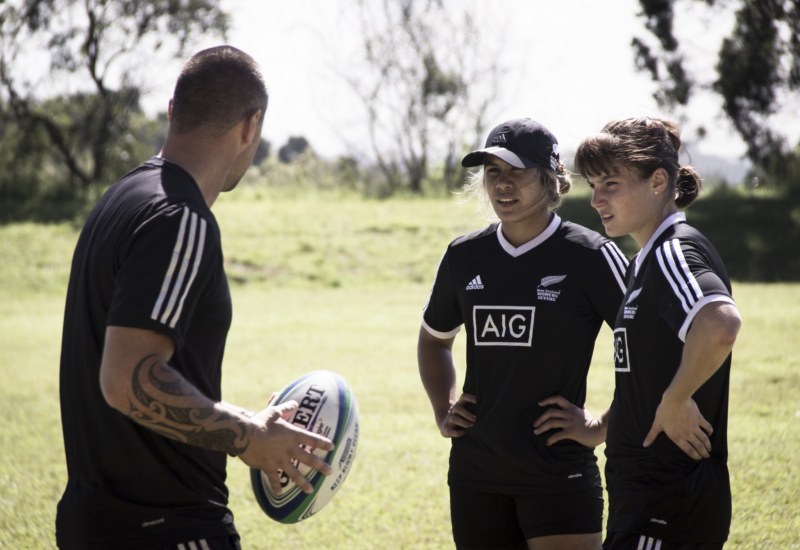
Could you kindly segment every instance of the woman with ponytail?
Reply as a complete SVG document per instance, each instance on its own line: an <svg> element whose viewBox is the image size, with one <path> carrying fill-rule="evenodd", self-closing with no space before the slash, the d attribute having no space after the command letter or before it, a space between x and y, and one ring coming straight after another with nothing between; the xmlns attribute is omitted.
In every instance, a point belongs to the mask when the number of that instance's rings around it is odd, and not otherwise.
<svg viewBox="0 0 800 550"><path fill-rule="evenodd" d="M686 223L686 215L679 210L692 204L701 190L701 179L692 167L679 165L680 131L674 122L652 118L635 118L609 122L600 133L584 140L576 152L575 169L590 182L593 204L609 237L631 235L641 248L628 267L625 296L615 321L614 346L616 385L612 406L602 419L606 430L606 481L609 498L609 514L604 549L720 549L727 539L731 518L731 497L727 460L727 425L729 382L732 348L741 324L725 266L711 243L696 229Z"/></svg>

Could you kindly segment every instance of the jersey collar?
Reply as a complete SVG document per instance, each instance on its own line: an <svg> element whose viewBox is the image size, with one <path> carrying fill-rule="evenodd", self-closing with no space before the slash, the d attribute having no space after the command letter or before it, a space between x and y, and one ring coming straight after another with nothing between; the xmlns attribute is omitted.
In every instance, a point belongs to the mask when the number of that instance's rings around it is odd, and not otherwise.
<svg viewBox="0 0 800 550"><path fill-rule="evenodd" d="M670 227L676 224L686 222L686 216L684 212L677 212L665 218L639 253L636 255L634 265L634 276L638 273L640 266L644 259L648 254L653 245L658 238L662 234Z"/></svg>
<svg viewBox="0 0 800 550"><path fill-rule="evenodd" d="M517 257L531 250L545 241L556 232L561 223L561 218L553 212L551 221L543 231L533 239L524 244L519 247L514 247L504 236L502 232L502 222L498 224L496 232L500 245L507 253L513 257Z"/></svg>

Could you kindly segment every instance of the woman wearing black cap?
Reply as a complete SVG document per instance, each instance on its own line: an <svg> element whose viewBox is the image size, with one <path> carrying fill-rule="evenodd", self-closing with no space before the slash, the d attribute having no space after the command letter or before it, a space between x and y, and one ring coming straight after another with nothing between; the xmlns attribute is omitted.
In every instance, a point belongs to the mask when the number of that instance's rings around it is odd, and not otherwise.
<svg viewBox="0 0 800 550"><path fill-rule="evenodd" d="M474 184L489 201L500 222L452 241L441 259L419 332L418 355L420 374L442 436L452 438L449 475L453 536L458 548L599 549L601 539L603 504L601 480L593 448L605 439L604 422L585 411L586 381L596 338L603 321L612 326L625 289L623 282L627 261L615 244L597 233L564 220L553 212L570 186L569 176L559 158L557 140L546 128L529 118L506 121L492 130L484 148L466 155L461 164L478 168ZM467 337L466 371L462 394L458 394L452 345L463 324Z"/></svg>

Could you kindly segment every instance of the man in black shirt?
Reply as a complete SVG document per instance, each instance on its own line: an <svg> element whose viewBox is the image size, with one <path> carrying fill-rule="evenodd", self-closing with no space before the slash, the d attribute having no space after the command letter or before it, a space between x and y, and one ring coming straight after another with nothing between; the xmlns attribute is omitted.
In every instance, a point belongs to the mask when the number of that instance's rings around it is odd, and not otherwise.
<svg viewBox="0 0 800 550"><path fill-rule="evenodd" d="M227 502L226 455L238 456L249 466L265 471L277 490L279 469L309 491L293 460L329 473L329 466L301 446L332 449L332 442L292 426L285 420L296 404L269 407L256 415L221 401L221 364L231 316L231 302L223 261L219 229L210 208L220 193L233 189L249 167L259 142L268 94L256 63L250 56L228 45L200 51L184 65L169 106L170 127L163 151L113 184L89 216L75 249L65 309L60 375L61 414L69 481L57 509L56 536L59 548L226 548L238 548L238 537Z"/></svg>

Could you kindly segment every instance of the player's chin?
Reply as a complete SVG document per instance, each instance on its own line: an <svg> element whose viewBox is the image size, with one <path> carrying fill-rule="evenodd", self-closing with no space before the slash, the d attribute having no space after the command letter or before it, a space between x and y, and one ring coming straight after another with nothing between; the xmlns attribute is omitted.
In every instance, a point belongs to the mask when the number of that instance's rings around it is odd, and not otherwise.
<svg viewBox="0 0 800 550"><path fill-rule="evenodd" d="M229 192L235 189L238 185L241 180L241 178L237 178L237 179L230 181L226 182L222 190L224 192Z"/></svg>
<svg viewBox="0 0 800 550"><path fill-rule="evenodd" d="M626 235L627 233L611 221L608 221L603 223L605 233L608 237L613 238L621 237Z"/></svg>
<svg viewBox="0 0 800 550"><path fill-rule="evenodd" d="M512 217L518 214L518 207L519 201L515 200L502 202L495 200L491 204L496 216L502 220L506 217Z"/></svg>

